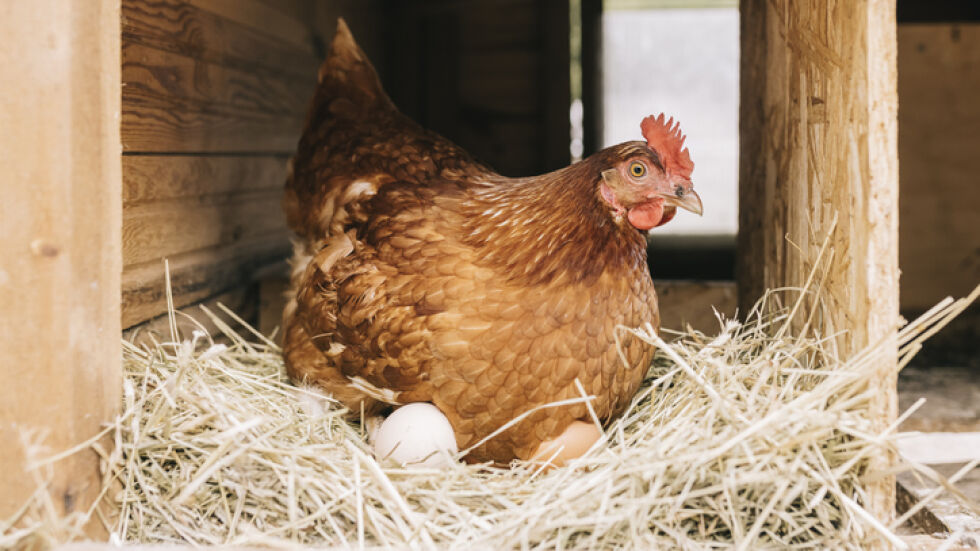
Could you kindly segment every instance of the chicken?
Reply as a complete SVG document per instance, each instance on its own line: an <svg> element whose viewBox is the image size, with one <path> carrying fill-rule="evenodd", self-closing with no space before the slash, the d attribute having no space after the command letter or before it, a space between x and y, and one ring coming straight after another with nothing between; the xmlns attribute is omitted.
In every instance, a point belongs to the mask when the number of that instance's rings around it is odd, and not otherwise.
<svg viewBox="0 0 980 551"><path fill-rule="evenodd" d="M384 92L373 68L341 20L328 57L320 68L317 88L286 186L284 206L290 228L298 235L289 301L284 312L284 358L291 379L320 387L348 407L354 416L376 414L393 405L430 401L450 419L460 450L471 447L520 414L552 402L580 397L582 391L594 396L590 406L603 423L623 412L645 375L655 350L637 339L621 335L622 357L617 350L617 326L659 325L657 299L646 261L645 231L669 221L678 207L701 213L701 202L689 179L693 166L678 125L662 116L642 121L646 143L637 141L611 147L566 168L536 177L506 179L442 137L423 129L400 113ZM474 448L465 459L500 463L533 458L574 424L592 423L589 409L582 403L538 409L515 425Z"/></svg>

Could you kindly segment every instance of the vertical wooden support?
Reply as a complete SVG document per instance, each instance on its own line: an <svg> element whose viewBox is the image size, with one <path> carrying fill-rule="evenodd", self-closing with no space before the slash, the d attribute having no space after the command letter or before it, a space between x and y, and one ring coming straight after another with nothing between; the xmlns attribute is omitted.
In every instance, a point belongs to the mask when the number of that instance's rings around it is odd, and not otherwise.
<svg viewBox="0 0 980 551"><path fill-rule="evenodd" d="M838 342L840 354L848 355L885 337L895 329L898 319L898 208L896 32L895 0L813 0L805 2L773 2L766 0L742 0L741 11L740 215L738 280L741 311L745 311L767 287L802 286L836 215L828 250L834 257L823 295L829 331L847 330ZM872 413L882 426L894 418L896 407L895 354L883 356L877 366L880 387ZM886 481L873 488L871 508L881 518L890 518L894 507L894 481ZM880 467L890 458L877 458Z"/></svg>
<svg viewBox="0 0 980 551"><path fill-rule="evenodd" d="M27 472L21 433L41 436L50 453L62 451L93 436L116 410L120 393L121 151L119 132L120 98L120 20L118 0L43 0L5 3L0 23L0 84L0 191L0 372L3 376L0 398L0 518L8 518L36 489L34 478ZM97 455L86 451L54 464L49 490L60 514L87 508L99 488Z"/></svg>
<svg viewBox="0 0 980 551"><path fill-rule="evenodd" d="M601 69L602 47L602 0L581 0L581 35L582 93L584 120L583 158L602 149L602 133L603 129L602 112L602 74Z"/></svg>

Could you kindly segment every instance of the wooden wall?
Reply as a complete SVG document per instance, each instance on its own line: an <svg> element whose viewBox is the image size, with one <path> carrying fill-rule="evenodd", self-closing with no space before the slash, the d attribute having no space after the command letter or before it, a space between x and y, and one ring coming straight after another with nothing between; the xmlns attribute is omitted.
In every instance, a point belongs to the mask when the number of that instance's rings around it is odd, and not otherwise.
<svg viewBox="0 0 980 551"><path fill-rule="evenodd" d="M387 90L405 113L450 138L504 173L518 175L541 173L568 164L569 126L568 0L475 0L471 2L351 0L123 0L122 25L123 255L123 327L130 327L165 312L162 258L169 258L177 307L220 296L242 310L252 307L257 295L247 291L256 270L282 260L289 253L288 235L279 203L286 164L297 143L315 82L316 69L341 15L378 69Z"/></svg>
<svg viewBox="0 0 980 551"><path fill-rule="evenodd" d="M900 24L898 29L899 150L900 160L900 228L901 308L910 312L924 311L946 296L966 296L980 281L980 100L980 23L932 23L928 24Z"/></svg>
<svg viewBox="0 0 980 551"><path fill-rule="evenodd" d="M221 294L235 307L242 308L256 296L245 291L255 270L283 259L289 252L288 235L280 203L287 162L295 149L314 88L316 71L337 16L349 17L353 30L366 37L365 46L374 50L377 2L294 0L123 0L122 5L122 60L123 234L122 322L125 328L166 312L162 258L170 261L175 302L178 307Z"/></svg>
<svg viewBox="0 0 980 551"><path fill-rule="evenodd" d="M400 109L413 119L451 139L505 175L514 176L538 174L569 164L569 8L567 0L473 0L465 2L417 0L386 4L385 23L387 75L383 75L386 89Z"/></svg>
<svg viewBox="0 0 980 551"><path fill-rule="evenodd" d="M743 0L741 6L740 196L738 276L740 310L744 312L767 288L803 285L820 254L821 245L829 235L828 255L832 257L822 298L827 335L846 330L837 340L840 355L848 356L892 333L898 325L898 191L896 36L895 2L887 0L816 0L796 3ZM881 355L874 366L879 387L870 413L883 430L896 414L895 352ZM894 513L894 481L886 479L875 485L870 508L884 520ZM876 467L887 467L889 457L876 458Z"/></svg>

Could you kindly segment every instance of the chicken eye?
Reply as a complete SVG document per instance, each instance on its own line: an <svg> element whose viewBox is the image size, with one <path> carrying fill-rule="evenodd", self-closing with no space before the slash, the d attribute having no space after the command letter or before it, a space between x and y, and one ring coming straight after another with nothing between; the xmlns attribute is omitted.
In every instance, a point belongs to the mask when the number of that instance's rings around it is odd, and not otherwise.
<svg viewBox="0 0 980 551"><path fill-rule="evenodd" d="M630 165L629 170L630 174L635 178L643 177L646 173L646 166L639 162L634 162Z"/></svg>

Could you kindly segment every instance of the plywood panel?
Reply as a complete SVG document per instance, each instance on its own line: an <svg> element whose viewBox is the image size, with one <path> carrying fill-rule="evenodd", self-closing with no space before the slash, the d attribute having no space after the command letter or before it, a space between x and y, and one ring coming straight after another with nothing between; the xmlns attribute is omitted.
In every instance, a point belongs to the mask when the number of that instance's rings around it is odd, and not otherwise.
<svg viewBox="0 0 980 551"><path fill-rule="evenodd" d="M738 280L741 311L746 311L766 287L801 286L817 261L821 245L829 234L829 253L833 258L824 293L826 332L845 331L837 341L841 355L849 355L893 332L898 322L898 225L896 47L894 2L878 0L777 3L760 0L748 0L741 2L741 115L740 220ZM882 354L875 366L879 387L871 413L882 429L896 415L895 352ZM894 480L884 480L875 486L871 508L881 518L889 518L894 512ZM877 458L875 467L885 468L890 457Z"/></svg>
<svg viewBox="0 0 980 551"><path fill-rule="evenodd" d="M40 0L5 3L0 21L0 83L0 118L3 128L0 137L0 190L0 369L4 377L0 399L0 518L7 519L36 491L34 473L27 472L22 436L45 446L37 460L93 437L113 416L120 399L121 380L119 318L121 187L119 152L120 73L119 6L114 0ZM97 454L88 450L51 465L53 475L47 487L56 516L86 511L100 488Z"/></svg>
<svg viewBox="0 0 980 551"><path fill-rule="evenodd" d="M977 184L980 173L980 108L980 24L918 24L898 26L898 87L901 106L899 113L900 197L900 225L901 305L903 310L923 311L947 296L965 296L980 280L980 188Z"/></svg>

